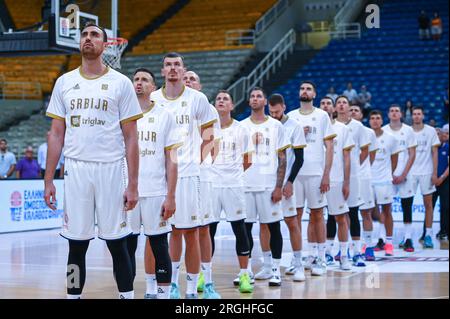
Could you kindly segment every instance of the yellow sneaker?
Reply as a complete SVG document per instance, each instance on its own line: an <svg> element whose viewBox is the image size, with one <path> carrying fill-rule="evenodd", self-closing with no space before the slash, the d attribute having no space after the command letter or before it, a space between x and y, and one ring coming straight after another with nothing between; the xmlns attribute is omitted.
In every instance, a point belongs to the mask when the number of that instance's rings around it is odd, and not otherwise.
<svg viewBox="0 0 450 319"><path fill-rule="evenodd" d="M251 284L250 275L249 277L248 273L243 273L239 278L239 289L240 293L253 293L253 287Z"/></svg>
<svg viewBox="0 0 450 319"><path fill-rule="evenodd" d="M205 284L205 280L203 272L200 272L197 285L197 292L203 292L204 290Z"/></svg>

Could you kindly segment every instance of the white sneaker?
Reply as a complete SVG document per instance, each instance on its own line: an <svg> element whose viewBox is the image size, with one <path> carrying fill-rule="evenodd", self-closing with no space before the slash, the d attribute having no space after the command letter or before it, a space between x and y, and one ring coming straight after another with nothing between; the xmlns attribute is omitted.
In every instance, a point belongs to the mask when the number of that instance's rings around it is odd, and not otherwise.
<svg viewBox="0 0 450 319"><path fill-rule="evenodd" d="M312 268L312 264L314 263L315 259L315 257L311 255L310 254L307 258L307 259L304 265L304 269L307 270L311 270Z"/></svg>
<svg viewBox="0 0 450 319"><path fill-rule="evenodd" d="M290 265L285 271L285 275L294 275L298 266L296 265L295 260L294 258L291 259L291 263Z"/></svg>
<svg viewBox="0 0 450 319"><path fill-rule="evenodd" d="M273 272L268 284L269 284L270 287L276 287L281 286L281 275L278 271L278 273Z"/></svg>
<svg viewBox="0 0 450 319"><path fill-rule="evenodd" d="M316 258L311 267L311 274L314 276L322 276L326 274L327 273L327 269L326 264L324 261L319 258Z"/></svg>
<svg viewBox="0 0 450 319"><path fill-rule="evenodd" d="M343 270L347 271L352 269L351 263L350 262L347 256L341 256L340 261L340 269Z"/></svg>
<svg viewBox="0 0 450 319"><path fill-rule="evenodd" d="M272 278L273 274L272 269L268 267L263 266L263 268L255 275L255 279L258 280L266 280Z"/></svg>
<svg viewBox="0 0 450 319"><path fill-rule="evenodd" d="M298 268L297 266L295 273L293 277L293 281L298 282L302 282L306 281L305 273L304 272L304 268L303 266L299 266Z"/></svg>

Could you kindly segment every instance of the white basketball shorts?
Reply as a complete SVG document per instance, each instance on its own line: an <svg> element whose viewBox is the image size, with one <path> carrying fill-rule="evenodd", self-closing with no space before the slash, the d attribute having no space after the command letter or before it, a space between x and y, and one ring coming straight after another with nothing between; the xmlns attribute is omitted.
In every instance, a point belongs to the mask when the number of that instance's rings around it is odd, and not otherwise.
<svg viewBox="0 0 450 319"><path fill-rule="evenodd" d="M130 213L128 213L128 220L131 228L134 234L140 234L141 226L143 224L144 232L145 236L153 236L168 233L172 231L170 220L164 220L162 217L162 206L165 200L166 196L154 196L152 197L143 197L139 198L139 201L134 210Z"/></svg>

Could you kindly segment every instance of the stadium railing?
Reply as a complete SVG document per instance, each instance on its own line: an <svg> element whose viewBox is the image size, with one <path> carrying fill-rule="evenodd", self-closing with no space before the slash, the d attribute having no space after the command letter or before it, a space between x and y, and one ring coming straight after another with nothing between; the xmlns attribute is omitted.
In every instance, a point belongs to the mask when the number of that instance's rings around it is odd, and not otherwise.
<svg viewBox="0 0 450 319"><path fill-rule="evenodd" d="M289 0L279 0L277 3L260 18L258 20L255 25L255 33L256 37L257 37L265 31L281 14L285 11L289 4Z"/></svg>

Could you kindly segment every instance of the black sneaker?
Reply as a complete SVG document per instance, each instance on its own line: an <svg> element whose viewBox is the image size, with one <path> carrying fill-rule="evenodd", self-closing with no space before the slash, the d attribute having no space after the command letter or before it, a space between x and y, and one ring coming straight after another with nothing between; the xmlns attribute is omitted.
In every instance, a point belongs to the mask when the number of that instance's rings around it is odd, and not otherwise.
<svg viewBox="0 0 450 319"><path fill-rule="evenodd" d="M422 245L424 242L425 234L424 232L420 238L419 237L419 241Z"/></svg>
<svg viewBox="0 0 450 319"><path fill-rule="evenodd" d="M384 241L380 238L378 241L378 242L374 248L374 251L380 251L384 250L385 245Z"/></svg>
<svg viewBox="0 0 450 319"><path fill-rule="evenodd" d="M441 231L439 231L436 235L436 239L438 239L439 240L441 236Z"/></svg>
<svg viewBox="0 0 450 319"><path fill-rule="evenodd" d="M407 252L414 252L414 250L413 243L411 239L407 239L404 244L403 249Z"/></svg>
<svg viewBox="0 0 450 319"><path fill-rule="evenodd" d="M439 240L448 240L448 235L444 233L439 233L439 237L438 235L437 238Z"/></svg>

